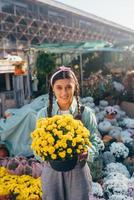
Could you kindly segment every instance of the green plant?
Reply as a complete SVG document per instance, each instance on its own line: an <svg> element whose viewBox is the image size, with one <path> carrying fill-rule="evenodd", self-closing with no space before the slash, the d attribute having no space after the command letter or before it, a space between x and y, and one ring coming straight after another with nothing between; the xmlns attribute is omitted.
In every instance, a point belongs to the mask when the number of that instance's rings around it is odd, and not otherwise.
<svg viewBox="0 0 134 200"><path fill-rule="evenodd" d="M134 102L134 70L129 71L127 72L125 77L123 81L123 82L125 89L121 98L122 101L125 101Z"/></svg>
<svg viewBox="0 0 134 200"><path fill-rule="evenodd" d="M101 71L99 71L95 73L92 73L88 79L84 81L84 90L85 94L83 95L88 96L92 96L94 99L94 101L100 100L108 96L111 91L112 87L112 80L111 76L103 76Z"/></svg>
<svg viewBox="0 0 134 200"><path fill-rule="evenodd" d="M36 63L37 71L37 77L39 81L39 85L38 86L40 95L41 94L45 94L43 93L48 92L48 83L49 77L54 69L55 69L56 65L56 60L54 54L46 53L43 51L39 51L37 57Z"/></svg>

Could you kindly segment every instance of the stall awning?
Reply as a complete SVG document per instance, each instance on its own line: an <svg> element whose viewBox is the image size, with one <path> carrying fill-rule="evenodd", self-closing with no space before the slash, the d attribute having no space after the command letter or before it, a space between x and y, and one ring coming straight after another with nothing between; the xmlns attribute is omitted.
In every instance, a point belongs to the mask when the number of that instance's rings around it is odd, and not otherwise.
<svg viewBox="0 0 134 200"><path fill-rule="evenodd" d="M47 52L59 54L64 53L86 53L94 51L123 51L123 50L118 48L114 48L112 44L104 41L89 41L85 42L81 42L59 43L53 43L43 44L38 46L34 46L35 50L40 51L38 50L43 50Z"/></svg>

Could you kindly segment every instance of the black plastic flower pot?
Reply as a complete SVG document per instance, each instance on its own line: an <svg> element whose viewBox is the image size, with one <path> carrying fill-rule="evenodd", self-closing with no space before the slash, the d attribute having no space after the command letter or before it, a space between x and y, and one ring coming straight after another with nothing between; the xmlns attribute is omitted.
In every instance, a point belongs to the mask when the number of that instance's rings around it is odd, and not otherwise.
<svg viewBox="0 0 134 200"><path fill-rule="evenodd" d="M52 168L57 171L64 172L69 171L73 169L74 169L75 165L76 167L77 161L77 157L73 157L72 159L64 160L50 160L49 162Z"/></svg>

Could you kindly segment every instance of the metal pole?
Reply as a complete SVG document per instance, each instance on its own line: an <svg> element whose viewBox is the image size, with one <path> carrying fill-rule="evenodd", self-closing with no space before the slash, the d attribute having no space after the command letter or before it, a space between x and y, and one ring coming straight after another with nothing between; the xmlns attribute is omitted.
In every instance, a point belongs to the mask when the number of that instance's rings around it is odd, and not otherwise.
<svg viewBox="0 0 134 200"><path fill-rule="evenodd" d="M28 79L27 83L28 91L28 97L30 101L32 94L32 79L31 75L32 77L31 72L31 62L30 53L30 49L28 49L27 53L25 54L27 54L28 68L27 81Z"/></svg>
<svg viewBox="0 0 134 200"><path fill-rule="evenodd" d="M83 72L82 59L82 54L78 55L80 56L80 85L81 91L80 89L81 98L83 95Z"/></svg>

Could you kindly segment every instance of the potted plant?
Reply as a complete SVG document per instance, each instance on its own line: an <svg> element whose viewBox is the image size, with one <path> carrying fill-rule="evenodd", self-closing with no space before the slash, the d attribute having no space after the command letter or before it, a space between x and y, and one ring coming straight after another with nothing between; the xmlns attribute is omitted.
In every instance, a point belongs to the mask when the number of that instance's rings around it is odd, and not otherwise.
<svg viewBox="0 0 134 200"><path fill-rule="evenodd" d="M50 118L43 118L38 120L37 123L36 128L32 133L32 146L31 146L35 154L41 158L41 159L50 163L51 167L57 171L68 171L74 168L77 162L77 157L82 153L87 152L87 146L91 146L89 139L90 132L83 125L79 120L75 120L72 116L73 115L56 115Z"/></svg>
<svg viewBox="0 0 134 200"><path fill-rule="evenodd" d="M23 75L25 72L23 68L25 61L17 61L13 64L15 67L15 75Z"/></svg>

